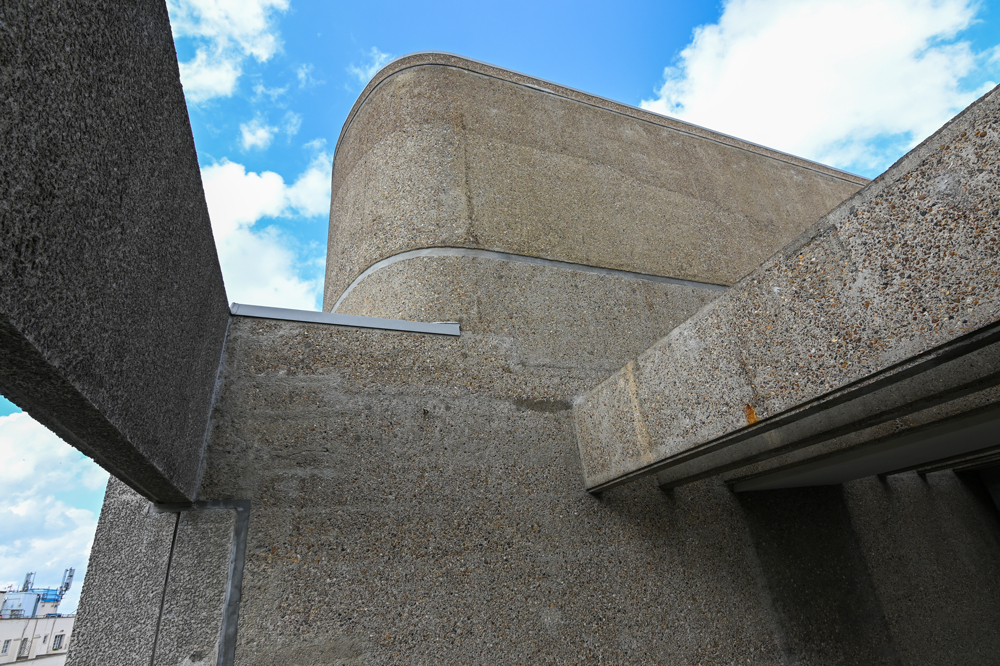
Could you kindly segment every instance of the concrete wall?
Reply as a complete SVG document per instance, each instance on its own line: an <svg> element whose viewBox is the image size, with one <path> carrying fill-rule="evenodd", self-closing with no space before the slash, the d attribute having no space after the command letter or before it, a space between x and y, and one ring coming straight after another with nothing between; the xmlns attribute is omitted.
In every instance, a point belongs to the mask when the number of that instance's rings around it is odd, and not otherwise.
<svg viewBox="0 0 1000 666"><path fill-rule="evenodd" d="M515 346L524 365L575 368L585 365L592 371L604 375L697 312L724 292L718 290L484 258L466 257L430 257L399 262L374 273L357 284L337 311L341 313L422 321L460 321L463 334L493 336Z"/></svg>
<svg viewBox="0 0 1000 666"><path fill-rule="evenodd" d="M216 401L212 407L203 477L196 465L227 318L163 6L37 3L3 17L4 86L19 93L6 97L2 176L15 185L2 210L4 291L0 389L123 478L109 483L70 652L70 664L203 666L216 661L234 527L227 512L157 513L146 499L252 500L236 664L249 665L517 663L826 664L936 664L948 657L984 664L1000 652L996 623L1000 529L983 487L942 475L926 488L910 479L738 498L717 478L664 493L650 479L594 497L583 490L571 404L634 354L718 297L716 289L463 256L396 263L358 283L343 309L361 313L464 321L458 338L233 317ZM338 148L328 298L334 298L370 263L418 245L474 247L708 282L729 282L860 184L843 174L565 89L537 90L538 81L436 54L402 61L372 82ZM720 164L736 167L735 208L717 194L727 181L709 173ZM632 232L635 246L600 253ZM693 177L700 195L678 186ZM960 559L962 576L942 565Z"/></svg>
<svg viewBox="0 0 1000 666"><path fill-rule="evenodd" d="M981 484L946 473L925 484L914 475L883 485L873 479L839 488L814 488L735 495L719 479L705 480L664 494L650 477L595 497L584 492L569 403L605 370L583 344L566 344L558 363L536 355L545 329L540 322L533 335L513 336L500 325L488 330L473 317L460 339L234 317L221 396L215 411L202 496L253 500L236 664L326 664L577 663L946 664L948 653L970 663L990 663L1000 644L997 633L984 630L1000 608L1000 521ZM613 339L612 328L595 333Z"/></svg>
<svg viewBox="0 0 1000 666"><path fill-rule="evenodd" d="M0 163L0 284L0 392L145 496L164 502L193 498L209 407L229 313L204 197L166 10L162 0L129 3L94 1L45 1L5 4L0 22Z"/></svg>
<svg viewBox="0 0 1000 666"><path fill-rule="evenodd" d="M233 545L235 514L232 509L218 508L163 512L115 478L110 479L78 611L79 619L69 651L69 666L215 666L217 662Z"/></svg>
<svg viewBox="0 0 1000 666"><path fill-rule="evenodd" d="M820 406L822 400L851 406L842 413L849 424L878 414L870 410L896 408L891 392L866 394L865 384L878 374L880 383L915 359L983 332L1000 322L1000 257L995 249L1000 227L998 186L1000 145L1000 89L996 89L971 106L868 186L842 204L705 309L649 349L600 388L594 390L577 411L588 488L661 467L672 482L689 474L708 473L796 442L794 437L783 438L775 425ZM957 360L955 372L938 365L915 377L899 398L903 405L972 381L978 371L995 386L1000 348L986 347ZM832 419L816 429L844 425ZM856 387L861 397L848 401Z"/></svg>
<svg viewBox="0 0 1000 666"><path fill-rule="evenodd" d="M864 179L686 124L498 68L443 54L419 54L395 61L376 76L359 98L339 139L334 164L325 307L328 311L350 282L372 263L401 252L424 247L469 247L720 284L735 281L865 183Z"/></svg>

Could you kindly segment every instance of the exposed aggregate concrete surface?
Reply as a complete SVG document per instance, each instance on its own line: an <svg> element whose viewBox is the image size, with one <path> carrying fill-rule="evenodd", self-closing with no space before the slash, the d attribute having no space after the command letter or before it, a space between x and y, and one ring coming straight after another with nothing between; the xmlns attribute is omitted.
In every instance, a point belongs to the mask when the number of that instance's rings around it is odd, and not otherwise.
<svg viewBox="0 0 1000 666"><path fill-rule="evenodd" d="M232 548L235 511L226 509L184 511L175 516L177 523L170 569L163 598L153 666L215 666L217 662L223 612Z"/></svg>
<svg viewBox="0 0 1000 666"><path fill-rule="evenodd" d="M997 613L998 524L980 490L947 481L942 492L895 480L890 488L860 482L842 494L839 488L797 489L793 495L753 493L753 498L734 495L718 480L705 480L663 494L649 478L595 497L584 492L568 400L602 372L581 353L574 368L524 362L519 342L499 334L466 331L456 339L235 317L230 329L222 393L214 413L202 497L252 499L237 665L257 665L529 663L810 664L942 664L919 656L918 633L931 631L960 655L979 655L996 643L992 635L968 646L964 619ZM941 589L956 574L944 561L910 556L905 581L886 559L909 547L911 538L933 544L969 564L960 571L979 591L920 595L917 589ZM938 518L923 525L911 504L935 508ZM900 521L887 532L884 520Z"/></svg>
<svg viewBox="0 0 1000 666"><path fill-rule="evenodd" d="M122 666L134 664L151 664L177 516L173 514L150 514L148 501L113 477L109 481L95 537L67 659L68 666Z"/></svg>
<svg viewBox="0 0 1000 666"><path fill-rule="evenodd" d="M624 369L592 392L575 412L588 488L770 417L996 321L1000 316L1000 154L1000 91L995 89L767 262L725 294L638 357L633 369ZM635 395L621 393L623 377L635 383Z"/></svg>
<svg viewBox="0 0 1000 666"><path fill-rule="evenodd" d="M0 4L0 238L0 393L150 499L181 502L194 496L214 382L228 318L227 301L206 206L166 8L162 0L123 3L107 1L34 0Z"/></svg>
<svg viewBox="0 0 1000 666"><path fill-rule="evenodd" d="M419 321L459 321L463 333L501 337L513 341L526 365L565 367L583 366L605 374L620 366L719 296L722 291L479 258L459 257L412 258L386 267L364 278L341 304L338 313Z"/></svg>
<svg viewBox="0 0 1000 666"><path fill-rule="evenodd" d="M339 139L334 162L328 256L338 258L328 266L324 309L329 310L354 278L373 263L406 250L438 246L477 248L718 284L731 284L864 184L867 180L686 124L459 57L440 54L418 54L395 62L374 78L356 104Z"/></svg>
<svg viewBox="0 0 1000 666"><path fill-rule="evenodd" d="M651 483L639 484L597 500L582 491L568 399L601 376L582 362L574 368L527 364L510 338L469 333L450 338L234 318L230 328L223 389L214 414L202 497L252 499L237 664L318 664L601 663L783 663L768 611L754 575L753 550L733 496L718 482L696 484L667 498Z"/></svg>

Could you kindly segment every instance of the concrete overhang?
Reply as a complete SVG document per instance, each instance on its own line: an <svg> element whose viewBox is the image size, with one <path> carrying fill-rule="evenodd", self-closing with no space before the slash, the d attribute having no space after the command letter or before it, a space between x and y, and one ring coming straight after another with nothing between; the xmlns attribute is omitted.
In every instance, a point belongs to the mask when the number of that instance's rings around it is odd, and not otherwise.
<svg viewBox="0 0 1000 666"><path fill-rule="evenodd" d="M1000 400L994 389L999 382L1000 258L995 249L1000 233L1000 90L994 89L712 303L576 403L575 415L587 489L598 492L654 472L665 488L722 473L740 489L837 482L962 454L991 445L994 429L981 413ZM958 419L922 435L916 433L946 419Z"/></svg>

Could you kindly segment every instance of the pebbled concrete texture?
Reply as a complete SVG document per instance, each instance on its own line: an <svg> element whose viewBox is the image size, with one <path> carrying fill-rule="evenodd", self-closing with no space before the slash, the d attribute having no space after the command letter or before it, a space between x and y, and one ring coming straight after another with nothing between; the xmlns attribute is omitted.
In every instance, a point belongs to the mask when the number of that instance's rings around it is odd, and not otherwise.
<svg viewBox="0 0 1000 666"><path fill-rule="evenodd" d="M948 470L921 477L914 473L893 476L882 482L874 477L843 484L844 498L896 648L902 663L936 665L964 663L1000 664L1000 634L995 630L1000 620L1000 519L985 487L972 475L960 477Z"/></svg>
<svg viewBox="0 0 1000 666"><path fill-rule="evenodd" d="M790 411L797 406L996 322L1000 315L1000 256L994 251L1000 227L1000 198L996 184L1000 171L1000 91L992 91L918 147L870 185L840 206L717 300L637 358L635 373L639 406L658 461L675 457L727 434ZM590 433L580 444L598 462L587 469L590 488L644 466L644 462L605 455L602 441L614 441L610 382L596 389L576 411L582 433Z"/></svg>
<svg viewBox="0 0 1000 666"><path fill-rule="evenodd" d="M165 592L153 666L216 666L225 598L232 550L235 513L232 509L186 511L176 514L177 530Z"/></svg>
<svg viewBox="0 0 1000 666"><path fill-rule="evenodd" d="M719 481L696 484L665 497L650 480L596 499L583 492L568 399L599 376L597 370L522 363L517 345L502 336L466 332L458 339L235 318L228 339L223 391L214 413L202 496L252 499L237 664L286 663L307 666L334 663L736 663L782 663L770 610L754 573L754 550L734 497Z"/></svg>
<svg viewBox="0 0 1000 666"><path fill-rule="evenodd" d="M160 501L182 501L193 496L217 366L228 318L227 302L206 207L166 9L162 1L132 3L66 1L5 3L0 12L0 181L4 183L0 209L0 392L146 497Z"/></svg>
<svg viewBox="0 0 1000 666"><path fill-rule="evenodd" d="M176 523L178 515L150 513L150 503L113 476L109 481L82 592L72 639L69 643L67 665L72 666L122 666L134 664L151 664Z"/></svg>
<svg viewBox="0 0 1000 666"><path fill-rule="evenodd" d="M509 339L517 348L523 364L569 368L586 367L601 373L611 372L723 293L715 290L588 273L580 271L469 257L437 257L405 260L379 270L362 280L342 303L337 313L422 321L459 321L464 333Z"/></svg>
<svg viewBox="0 0 1000 666"><path fill-rule="evenodd" d="M719 284L731 284L865 183L864 179L673 120L466 59L443 54L418 54L397 60L373 79L354 107L339 140L334 162L328 256L338 258L328 265L324 309L328 311L350 282L372 263L404 251L437 246L478 248Z"/></svg>
<svg viewBox="0 0 1000 666"><path fill-rule="evenodd" d="M960 624L979 611L989 623L1000 606L993 597L997 552L989 545L999 527L977 489L959 484L917 492L907 486L888 494L877 483L735 495L718 479L707 479L663 493L649 477L594 497L583 491L568 399L600 373L599 367L523 363L518 342L494 333L467 331L458 339L234 317L228 342L222 396L215 409L202 496L253 499L236 664L324 664L576 663L782 664L877 663L933 664L908 625L938 623L936 655L954 642L958 654L978 655L981 648L959 645L974 638ZM960 576L965 582L927 605L922 591L944 588ZM928 559L923 545L941 541L942 556ZM899 557L906 559L906 576L892 568Z"/></svg>
<svg viewBox="0 0 1000 666"><path fill-rule="evenodd" d="M70 644L68 662L69 666L123 666L135 664L158 666L216 666L232 549L235 511L227 509L157 512L152 504L112 476L106 494L78 612L79 618Z"/></svg>

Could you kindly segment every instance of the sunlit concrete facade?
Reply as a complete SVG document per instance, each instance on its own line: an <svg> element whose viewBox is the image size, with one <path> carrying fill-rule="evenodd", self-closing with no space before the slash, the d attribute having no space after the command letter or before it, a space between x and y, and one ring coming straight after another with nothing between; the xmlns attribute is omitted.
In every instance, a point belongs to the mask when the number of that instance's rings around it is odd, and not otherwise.
<svg viewBox="0 0 1000 666"><path fill-rule="evenodd" d="M0 267L7 289L0 304L0 391L113 471L86 579L69 664L440 664L444 663L891 664L997 663L1000 603L1000 531L991 472L877 470L820 484L784 483L863 450L888 432L908 436L991 414L998 366L990 355L997 302L994 275L1000 99L994 90L873 183L824 166L499 68L437 53L398 59L375 77L359 98L338 141L334 164L324 319L315 315L233 316L225 303L164 6L80 2L12 14L9 29L24 36L4 79L24 91L13 141L0 148L0 162L16 183L5 209ZM919 301L936 323L894 319L901 283L943 306L968 310L958 322ZM401 331L395 320L460 323L458 335ZM66 140L51 119L87 129L85 147ZM65 73L60 80L30 80L26 73L40 62ZM932 245L904 275L905 249L920 240ZM822 313L842 308L851 332L832 331ZM934 451L939 463L955 453L944 430ZM839 284L865 291L860 305L838 291ZM869 381L887 393L842 394ZM117 123L122 109L157 122ZM982 467L985 458L970 449L960 466ZM736 491L766 475L771 490ZM122 155L133 156L133 172L113 170ZM87 189L89 174L100 174L109 185ZM110 276L83 269L94 263L115 268ZM380 319L355 326L340 314ZM868 276L848 285L837 271ZM79 246L93 253L77 268Z"/></svg>

